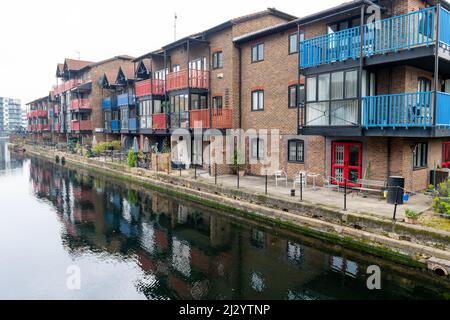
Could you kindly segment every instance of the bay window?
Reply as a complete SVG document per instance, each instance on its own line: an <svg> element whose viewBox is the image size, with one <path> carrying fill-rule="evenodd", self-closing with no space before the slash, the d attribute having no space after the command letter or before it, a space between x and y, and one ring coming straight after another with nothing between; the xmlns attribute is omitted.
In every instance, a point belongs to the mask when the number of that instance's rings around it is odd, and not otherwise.
<svg viewBox="0 0 450 320"><path fill-rule="evenodd" d="M347 71L342 71L331 73L326 73L309 77L306 80L306 97L307 103L306 124L310 126L351 126L358 125L358 74L357 70L351 70Z"/></svg>

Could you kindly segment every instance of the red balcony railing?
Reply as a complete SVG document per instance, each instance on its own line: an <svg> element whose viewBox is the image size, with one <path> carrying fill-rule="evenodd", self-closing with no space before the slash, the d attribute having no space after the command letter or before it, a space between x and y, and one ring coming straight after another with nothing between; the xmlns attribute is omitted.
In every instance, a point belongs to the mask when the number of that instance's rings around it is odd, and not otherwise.
<svg viewBox="0 0 450 320"><path fill-rule="evenodd" d="M146 80L140 81L136 83L136 97L148 96L153 94L158 95L164 95L165 93L165 86L166 82L165 80L155 79L150 79Z"/></svg>
<svg viewBox="0 0 450 320"><path fill-rule="evenodd" d="M27 130L28 132L32 132L32 125L28 125Z"/></svg>
<svg viewBox="0 0 450 320"><path fill-rule="evenodd" d="M92 121L90 120L82 120L80 121L76 120L72 120L71 125L71 130L74 131L92 131Z"/></svg>
<svg viewBox="0 0 450 320"><path fill-rule="evenodd" d="M54 113L55 115L59 114L59 106L60 105L56 104L54 106Z"/></svg>
<svg viewBox="0 0 450 320"><path fill-rule="evenodd" d="M71 103L70 109L73 110L90 110L92 109L91 100L89 99L78 99L76 100L72 100Z"/></svg>
<svg viewBox="0 0 450 320"><path fill-rule="evenodd" d="M46 110L36 110L36 116L39 117L48 117L48 111Z"/></svg>
<svg viewBox="0 0 450 320"><path fill-rule="evenodd" d="M154 129L165 129L167 128L166 119L166 115L165 113L162 113L158 114L154 114L152 117L153 130Z"/></svg>
<svg viewBox="0 0 450 320"><path fill-rule="evenodd" d="M50 128L49 124L38 124L37 127L37 131L43 132L41 131L49 131L50 129Z"/></svg>
<svg viewBox="0 0 450 320"><path fill-rule="evenodd" d="M59 132L60 130L60 124L59 123L55 123L54 127L55 131Z"/></svg>
<svg viewBox="0 0 450 320"><path fill-rule="evenodd" d="M168 74L167 79L167 90L170 91L189 88L205 89L209 89L209 71L205 70L197 70L193 69L189 71L189 82L188 79L188 70L186 69Z"/></svg>
<svg viewBox="0 0 450 320"><path fill-rule="evenodd" d="M232 114L232 109L225 108L223 109L213 109L211 110L212 116L212 128L223 129L231 129L232 127L232 119L233 121Z"/></svg>
<svg viewBox="0 0 450 320"><path fill-rule="evenodd" d="M210 110L208 109L203 109L199 110L191 110L190 113L190 127L191 129L196 128L209 128L210 126Z"/></svg>
<svg viewBox="0 0 450 320"><path fill-rule="evenodd" d="M53 89L54 94L57 95L74 88L75 87L83 83L82 82L82 81L78 79L71 79L57 86L54 86Z"/></svg>

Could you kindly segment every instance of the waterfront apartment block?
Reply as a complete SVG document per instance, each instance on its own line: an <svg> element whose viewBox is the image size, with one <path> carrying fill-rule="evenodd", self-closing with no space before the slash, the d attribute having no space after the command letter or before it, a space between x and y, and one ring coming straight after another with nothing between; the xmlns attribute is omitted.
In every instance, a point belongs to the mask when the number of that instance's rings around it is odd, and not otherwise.
<svg viewBox="0 0 450 320"><path fill-rule="evenodd" d="M0 97L0 135L20 130L22 130L22 113L21 102L19 99L15 99L4 97Z"/></svg>
<svg viewBox="0 0 450 320"><path fill-rule="evenodd" d="M57 87L49 98L60 111L53 115L61 137L84 138L87 144L94 133L98 140L121 140L126 147L137 137L141 149L146 139L160 148L176 129L217 129L223 132L227 129L277 129L281 133L278 160L280 167L292 180L300 170L316 174L318 184L325 182L359 187L361 180L385 181L389 176L404 176L408 192L424 189L431 183L431 169L450 166L450 5L445 1L405 0L354 0L300 19L273 9L233 19L209 29L178 40L137 58L119 57L96 64L89 62L67 60L59 66L57 76L64 81L63 88ZM261 161L275 153L269 140L246 137L246 174L265 175L265 168ZM210 159L203 159L203 152L210 142L206 141L193 147L191 159L211 170ZM229 166L218 165L219 173L229 173ZM83 99L99 99L87 105Z"/></svg>

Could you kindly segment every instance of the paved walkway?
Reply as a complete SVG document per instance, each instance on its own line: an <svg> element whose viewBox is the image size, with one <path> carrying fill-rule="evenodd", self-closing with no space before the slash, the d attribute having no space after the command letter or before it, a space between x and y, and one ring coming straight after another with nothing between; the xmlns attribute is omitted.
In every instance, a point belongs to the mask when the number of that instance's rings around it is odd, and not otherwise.
<svg viewBox="0 0 450 320"><path fill-rule="evenodd" d="M374 194L366 195L361 195L356 191L348 190L347 199L347 210L353 212L367 214L392 219L394 211L394 205L388 204L387 201ZM307 188L303 190L303 201L313 204L321 204L341 210L344 208L344 192L342 187L339 191L336 187L332 189L319 187L314 190L309 177ZM408 208L421 213L431 208L432 201L431 197L421 194L417 194L410 197L410 200L403 205L398 206L396 215L397 219L405 219L404 211ZM273 176L268 176L268 194L283 199L298 199L300 202L299 189L299 184L296 188L296 197L290 195L293 185L292 181L288 181L287 188L285 182L279 182L277 188L275 185L275 180ZM249 192L257 194L265 194L265 177L257 176L245 176L240 178L240 189ZM217 184L224 187L237 188L237 179L236 175L222 175L217 177ZM215 177L210 175L206 170L197 169L197 179L200 181L215 184ZM194 179L194 169L181 170L182 177ZM179 176L180 172L176 170L172 170L171 175ZM101 157L96 160L105 160ZM110 157L106 161L111 162Z"/></svg>
<svg viewBox="0 0 450 320"><path fill-rule="evenodd" d="M358 213L362 213L387 218L393 218L394 205L388 204L386 199L382 199L378 196L373 194L367 195L360 194L356 191L348 190L347 199L347 210ZM339 192L335 186L333 189L318 187L314 190L310 180L308 185L303 191L303 201L313 204L320 204L339 209L344 209L344 191L342 187ZM398 206L396 215L397 219L402 219L405 217L404 212L408 208L420 213L429 209L432 204L432 199L425 195L421 194L417 194L410 197L410 200L403 205ZM296 196L291 198L292 181L288 181L287 188L285 182L279 182L276 188L274 176L268 178L268 194L283 199L298 199L300 202L299 189L299 185L296 186ZM265 177L255 176L245 176L240 178L240 189L257 194L265 194ZM233 188L237 188L237 179L236 175L225 175L221 176L217 176L217 184L221 186ZM215 183L215 177L209 175L205 170L197 170L198 181L207 182L213 184ZM194 178L194 169L182 170L182 177ZM179 175L179 171L173 171L171 175Z"/></svg>

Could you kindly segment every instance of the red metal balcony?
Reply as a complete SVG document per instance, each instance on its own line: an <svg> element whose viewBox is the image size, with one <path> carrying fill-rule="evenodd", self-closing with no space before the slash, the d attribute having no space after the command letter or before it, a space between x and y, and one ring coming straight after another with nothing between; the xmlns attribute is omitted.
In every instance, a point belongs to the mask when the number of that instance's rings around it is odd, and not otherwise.
<svg viewBox="0 0 450 320"><path fill-rule="evenodd" d="M46 110L36 110L35 113L36 115L34 116L39 117L48 117L48 111Z"/></svg>
<svg viewBox="0 0 450 320"><path fill-rule="evenodd" d="M55 131L59 132L60 130L60 124L59 123L55 123L55 127L54 125Z"/></svg>
<svg viewBox="0 0 450 320"><path fill-rule="evenodd" d="M188 80L188 70L185 69L180 71L168 74L167 79L167 90L170 91L183 89L190 88L205 89L209 89L209 71L205 70L194 70L196 69L189 70L189 81Z"/></svg>
<svg viewBox="0 0 450 320"><path fill-rule="evenodd" d="M83 83L82 82L82 81L78 79L71 79L57 86L54 86L53 89L54 94L57 95L74 88Z"/></svg>
<svg viewBox="0 0 450 320"><path fill-rule="evenodd" d="M165 113L161 113L159 114L155 114L152 116L153 128L154 129L158 130L166 129L167 127L166 119L166 115Z"/></svg>
<svg viewBox="0 0 450 320"><path fill-rule="evenodd" d="M73 110L90 110L92 109L91 100L89 99L78 99L76 100L72 100L71 102L70 109Z"/></svg>
<svg viewBox="0 0 450 320"><path fill-rule="evenodd" d="M212 116L212 128L223 129L231 129L232 127L233 118L232 109L225 108L223 109L213 109L211 110Z"/></svg>
<svg viewBox="0 0 450 320"><path fill-rule="evenodd" d="M203 109L199 110L191 110L189 115L190 117L190 127L191 129L198 128L210 128L210 110L208 109Z"/></svg>
<svg viewBox="0 0 450 320"><path fill-rule="evenodd" d="M164 95L165 93L165 86L166 82L165 80L155 79L150 79L146 80L140 81L136 83L136 97L139 97L146 96L154 94L155 95Z"/></svg>
<svg viewBox="0 0 450 320"><path fill-rule="evenodd" d="M71 130L74 131L92 131L92 121L90 120L82 120L80 121L76 120L72 120L71 125Z"/></svg>
<svg viewBox="0 0 450 320"><path fill-rule="evenodd" d="M59 106L60 105L56 104L54 106L54 113L55 115L59 114Z"/></svg>
<svg viewBox="0 0 450 320"><path fill-rule="evenodd" d="M37 127L37 131L41 132L44 131L49 131L50 129L50 128L49 124L38 124Z"/></svg>

